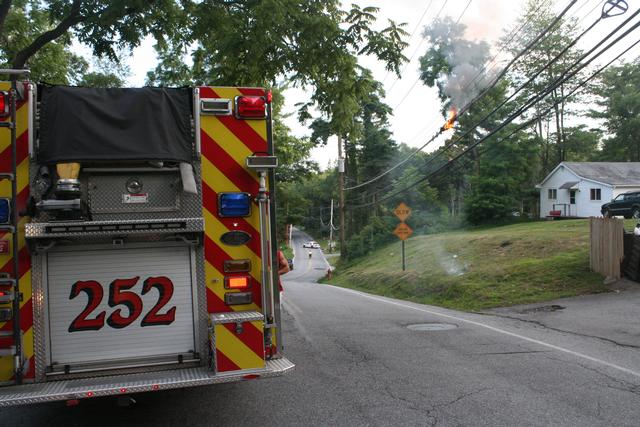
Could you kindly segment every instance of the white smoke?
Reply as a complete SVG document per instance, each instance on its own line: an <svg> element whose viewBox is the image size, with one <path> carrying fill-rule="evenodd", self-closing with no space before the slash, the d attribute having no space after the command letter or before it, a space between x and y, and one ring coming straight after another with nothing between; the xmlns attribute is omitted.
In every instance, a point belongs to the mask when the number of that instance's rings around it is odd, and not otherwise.
<svg viewBox="0 0 640 427"><path fill-rule="evenodd" d="M449 72L440 74L437 79L438 85L446 96L450 99L451 104L459 108L471 101L479 92L490 84L493 79L493 73L485 67L490 57L490 45L484 41L468 40L464 38L465 30L465 25L456 23L449 17L437 20L425 28L423 35L429 42L433 49L437 50L449 67Z"/></svg>

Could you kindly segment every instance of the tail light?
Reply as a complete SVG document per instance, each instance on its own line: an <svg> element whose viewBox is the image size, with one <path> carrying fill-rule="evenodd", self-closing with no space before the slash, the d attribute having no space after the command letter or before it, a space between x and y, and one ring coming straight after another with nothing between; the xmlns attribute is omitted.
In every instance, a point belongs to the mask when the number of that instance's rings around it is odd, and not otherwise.
<svg viewBox="0 0 640 427"><path fill-rule="evenodd" d="M249 288L251 283L249 276L226 276L224 285L226 289L245 289Z"/></svg>
<svg viewBox="0 0 640 427"><path fill-rule="evenodd" d="M264 96L239 96L235 98L235 107L236 117L240 119L262 119L266 118L267 110L266 111L267 102Z"/></svg>
<svg viewBox="0 0 640 427"><path fill-rule="evenodd" d="M5 91L0 91L0 117L4 117L8 116L10 112L9 110L10 102L9 97L9 93Z"/></svg>

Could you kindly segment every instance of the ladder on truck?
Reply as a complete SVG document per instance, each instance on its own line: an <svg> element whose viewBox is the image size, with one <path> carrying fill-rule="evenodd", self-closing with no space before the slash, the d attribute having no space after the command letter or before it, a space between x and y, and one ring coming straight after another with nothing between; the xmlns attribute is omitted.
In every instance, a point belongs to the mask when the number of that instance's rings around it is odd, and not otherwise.
<svg viewBox="0 0 640 427"><path fill-rule="evenodd" d="M13 357L14 378L15 384L21 384L25 373L27 360L24 359L23 340L20 318L20 309L21 295L19 283L19 252L18 229L17 184L16 180L17 172L17 99L24 94L24 90L18 90L18 77L29 77L30 70L0 69L0 75L11 75L11 87L9 91L9 114L6 120L0 121L0 129L10 130L11 158L11 171L0 171L0 180L7 180L11 182L11 194L9 206L9 221L5 224L0 225L0 232L11 235L12 274L4 274L0 279L0 322L12 321L12 330L0 332L0 357Z"/></svg>

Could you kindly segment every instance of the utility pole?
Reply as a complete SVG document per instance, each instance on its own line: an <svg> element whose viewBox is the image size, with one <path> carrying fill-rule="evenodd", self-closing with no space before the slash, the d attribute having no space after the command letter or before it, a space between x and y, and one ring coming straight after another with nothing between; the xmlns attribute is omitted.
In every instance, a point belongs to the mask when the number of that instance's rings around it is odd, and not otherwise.
<svg viewBox="0 0 640 427"><path fill-rule="evenodd" d="M329 246L329 251L331 254L333 247L333 231L334 227L333 218L333 203L334 201L332 197L331 201L330 214L330 227Z"/></svg>
<svg viewBox="0 0 640 427"><path fill-rule="evenodd" d="M344 184L345 162L343 157L342 146L342 138L339 134L338 139L338 161L339 183L340 211L339 209L340 229L340 253L342 258L346 254L345 233L345 219L344 212L345 208L344 203Z"/></svg>

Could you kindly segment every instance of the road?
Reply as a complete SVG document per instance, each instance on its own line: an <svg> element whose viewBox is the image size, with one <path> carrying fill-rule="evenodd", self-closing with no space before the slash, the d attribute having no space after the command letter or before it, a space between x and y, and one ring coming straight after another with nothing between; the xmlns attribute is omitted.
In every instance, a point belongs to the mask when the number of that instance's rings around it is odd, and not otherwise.
<svg viewBox="0 0 640 427"><path fill-rule="evenodd" d="M284 277L285 354L298 366L290 376L266 380L139 395L135 406L118 409L109 398L85 401L77 407L67 408L59 403L37 405L28 409L14 408L0 410L2 425L168 425L192 426L231 425L328 425L332 426L385 425L559 425L582 426L639 425L640 415L640 328L625 340L589 335L581 322L579 331L545 326L538 317L529 318L526 313L542 313L546 310L499 311L483 314L464 313L370 295L314 282L326 272L327 265L320 251L314 250L310 260L300 244L309 237L297 231L294 235L296 258L295 269ZM443 324L451 329L433 331L415 330L416 325ZM637 315L628 319L633 326L639 321Z"/></svg>

